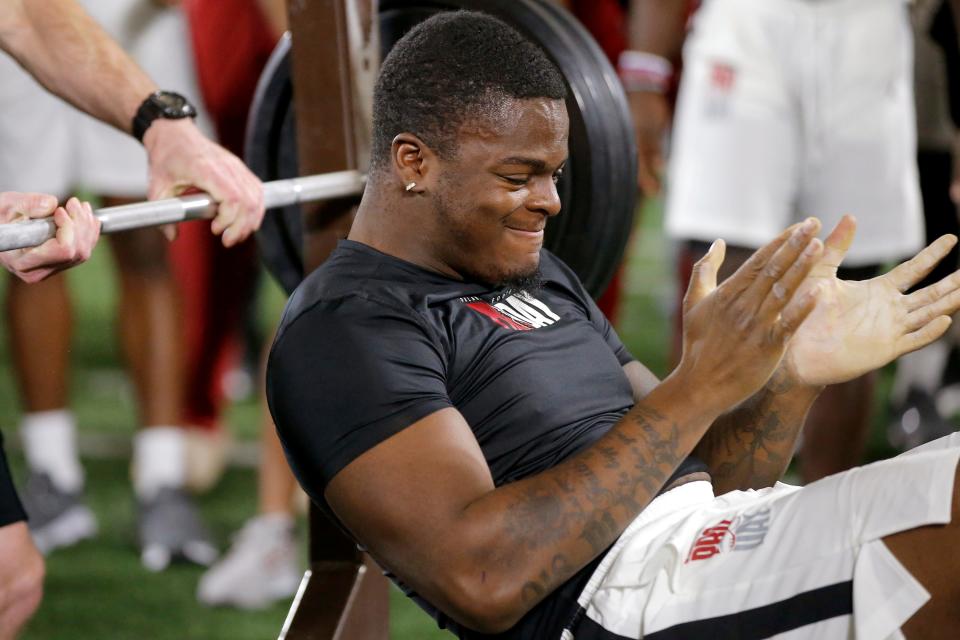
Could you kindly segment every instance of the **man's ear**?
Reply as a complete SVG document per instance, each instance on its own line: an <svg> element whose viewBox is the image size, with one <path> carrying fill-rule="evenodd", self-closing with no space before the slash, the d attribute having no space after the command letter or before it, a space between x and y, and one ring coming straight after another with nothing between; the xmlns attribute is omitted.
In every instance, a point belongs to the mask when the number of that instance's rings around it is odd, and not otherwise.
<svg viewBox="0 0 960 640"><path fill-rule="evenodd" d="M431 177L435 176L436 170L436 154L416 135L408 133L400 133L393 140L391 149L394 169L400 180L401 186L405 191L413 193L422 193L426 191L430 183Z"/></svg>

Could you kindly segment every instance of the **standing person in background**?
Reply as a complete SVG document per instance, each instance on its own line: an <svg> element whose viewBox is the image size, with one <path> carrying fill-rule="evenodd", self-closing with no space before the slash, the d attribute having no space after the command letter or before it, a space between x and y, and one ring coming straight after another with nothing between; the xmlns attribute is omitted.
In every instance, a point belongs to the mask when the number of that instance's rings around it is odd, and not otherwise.
<svg viewBox="0 0 960 640"><path fill-rule="evenodd" d="M117 313L122 350L135 391L141 428L134 438L132 472L138 510L138 530L143 564L154 571L165 568L174 554L207 565L216 557L216 550L194 504L185 491L186 439L181 424L181 344L178 297L168 263L166 241L156 229L138 229L111 236L111 246L117 263L121 293ZM69 352L72 330L71 307L64 277L55 277L33 288L13 281L8 292L11 344L31 346L29 352L15 347L15 369L25 410L20 429L30 474L22 495L37 546L46 553L96 534L96 518L83 499L84 476L77 449L76 419L68 407ZM1 61L0 162L3 189L22 188L64 195L81 188L102 196L105 206L141 201L148 193L147 157L138 141L72 108L44 91L8 58ZM185 95L197 95L185 23L179 9L155 0L81 0L86 11L158 82ZM29 141L58 152L25 158L20 151ZM38 307L51 310L38 318L33 311ZM201 110L200 125L210 130ZM228 235L224 239L232 244L239 239Z"/></svg>
<svg viewBox="0 0 960 640"><path fill-rule="evenodd" d="M237 158L205 138L189 118L172 118L173 112L144 110L156 101L158 86L121 50L73 0L0 1L0 47L50 90L78 108L127 133L135 134L144 144L149 160L151 197L170 197L193 185L209 192L220 204L214 230L225 235L224 242L230 244L249 235L258 226L263 215L262 187ZM24 512L17 499L0 446L0 589L0 638L12 638L37 607L42 593L43 561L28 535ZM87 258L98 237L99 225L88 206L68 202L64 213L55 208L55 198L32 204L19 202L8 212L37 216L53 214L60 228L56 238L33 250L3 253L0 262L16 275L32 281ZM35 149L33 140L26 150Z"/></svg>
<svg viewBox="0 0 960 640"><path fill-rule="evenodd" d="M912 43L904 0L832 0L820 3L810 0L713 0L696 13L691 34L684 46L684 67L675 119L666 207L666 230L683 243L679 269L680 291L684 290L692 265L706 253L709 242L720 236L730 244L721 278L729 275L775 230L805 216L818 216L829 229L845 212L858 215L865 231L851 249L840 275L845 280L875 276L880 266L908 255L922 245L923 231L915 153L915 122L912 86ZM861 460L872 404L875 373L826 389L809 413L800 456L801 475L808 482L855 465ZM635 8L649 16L681 15L687 1L657 2L635 0ZM682 27L660 37L680 41Z"/></svg>
<svg viewBox="0 0 960 640"><path fill-rule="evenodd" d="M40 218L52 215L57 227L57 236L38 247L17 251L0 252L0 263L12 274L25 282L34 283L88 259L99 237L100 223L93 213L89 203L81 203L73 197L62 207L58 207L56 198L50 195L0 192L0 225L26 218ZM40 603L44 573L44 560L33 543L26 521L27 516L15 490L3 447L3 436L0 432L0 640L14 638L20 628ZM34 310L39 316L46 310ZM0 47L5 44L0 35Z"/></svg>
<svg viewBox="0 0 960 640"><path fill-rule="evenodd" d="M183 224L178 238L170 246L175 275L184 294L184 317L186 325L184 424L194 428L192 473L199 485L210 485L220 473L227 438L221 419L223 374L239 356L238 341L246 308L250 304L260 267L253 239L227 250L212 240L205 221ZM300 494L264 404L261 429L257 516L250 518L235 538L230 550L200 578L196 597L204 604L257 609L293 595L303 573L295 531L294 496ZM219 142L242 157L248 113L258 78L280 35L286 30L286 6L284 0L185 0L183 6L189 22L201 94L214 122ZM257 394L262 398L262 375L258 377ZM228 286L221 285L227 275Z"/></svg>
<svg viewBox="0 0 960 640"><path fill-rule="evenodd" d="M243 322L254 296L260 265L254 238L227 249L210 236L208 220L182 224L177 238L169 247L174 276L181 294L184 331L181 423L189 429L188 470L191 486L204 491L214 484L223 471L230 434L219 421L224 407L224 376L238 359ZM199 91L211 119L219 142L242 158L248 113L259 76L285 26L285 0L185 0L182 6L187 23Z"/></svg>

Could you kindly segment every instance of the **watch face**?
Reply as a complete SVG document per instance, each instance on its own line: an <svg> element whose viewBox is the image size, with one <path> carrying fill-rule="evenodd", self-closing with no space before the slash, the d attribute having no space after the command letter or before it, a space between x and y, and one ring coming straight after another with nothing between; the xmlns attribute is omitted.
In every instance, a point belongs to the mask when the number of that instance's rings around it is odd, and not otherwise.
<svg viewBox="0 0 960 640"><path fill-rule="evenodd" d="M186 117L194 115L195 111L191 104L182 95L172 92L161 91L154 94L152 98L162 111L165 116L170 117Z"/></svg>

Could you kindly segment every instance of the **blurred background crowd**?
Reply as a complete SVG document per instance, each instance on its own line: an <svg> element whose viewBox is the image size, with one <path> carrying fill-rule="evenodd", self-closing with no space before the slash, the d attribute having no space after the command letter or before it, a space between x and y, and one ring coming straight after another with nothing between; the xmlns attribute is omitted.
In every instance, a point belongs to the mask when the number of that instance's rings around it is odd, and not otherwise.
<svg viewBox="0 0 960 640"><path fill-rule="evenodd" d="M202 222L183 223L173 243L153 229L114 235L86 266L28 287L11 277L4 282L4 342L0 349L0 417L35 541L48 558L46 597L24 638L259 638L276 636L305 566L305 499L295 485L261 400L264 356L285 297L259 264L254 239L225 250ZM634 354L662 377L677 356L677 305L694 263L717 236L728 241L726 274L785 225L816 215L828 230L845 214L857 216L860 232L841 271L845 279L872 278L943 233L957 233L960 186L954 167L960 109L960 56L953 0L557 0L583 22L620 74L634 120L639 154L637 221L626 259L599 302ZM286 0L81 0L83 5L162 87L182 93L203 107L198 121L220 143L242 157L248 108L261 70L286 26ZM885 371L827 390L811 412L790 482L804 483L952 432L960 406L960 352L953 329L942 339ZM11 140L28 135L33 143L0 148L0 189L81 195L105 206L146 199L146 159L139 144L80 114L44 92L11 61L0 58L0 131ZM395 592L391 638L448 637ZM923 284L958 268L955 252ZM16 157L25 148L42 149L39 163Z"/></svg>

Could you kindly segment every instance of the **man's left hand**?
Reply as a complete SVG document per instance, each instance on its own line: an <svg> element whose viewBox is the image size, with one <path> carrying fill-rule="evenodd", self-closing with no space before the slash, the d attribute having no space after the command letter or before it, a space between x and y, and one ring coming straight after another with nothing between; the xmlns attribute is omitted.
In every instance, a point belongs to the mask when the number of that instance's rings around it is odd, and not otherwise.
<svg viewBox="0 0 960 640"><path fill-rule="evenodd" d="M0 222L11 222L20 219L52 217L57 227L56 236L36 247L0 252L0 264L17 277L28 283L38 282L55 273L86 261L90 256L99 236L101 226L88 203L71 198L64 207L58 207L56 198L50 195L34 193L2 192L0 196Z"/></svg>
<svg viewBox="0 0 960 640"><path fill-rule="evenodd" d="M212 233L221 234L224 246L230 247L245 239L260 226L264 213L262 184L237 157L205 137L191 120L155 120L144 134L144 145L148 151L150 174L149 199L176 197L190 188L197 188L210 194L219 204L217 213L212 223Z"/></svg>
<svg viewBox="0 0 960 640"><path fill-rule="evenodd" d="M865 281L844 281L836 277L838 268L853 240L857 224L851 216L845 216L826 240L824 254L819 264L815 266L801 289L820 283L819 303L795 334L786 353L784 363L788 371L796 381L809 385L823 385L844 382L885 365L901 355L927 345L945 332L951 323L950 315L960 309L960 270L932 285L908 295L904 293L925 277L956 243L957 237L950 235L942 236L914 257L881 276Z"/></svg>

